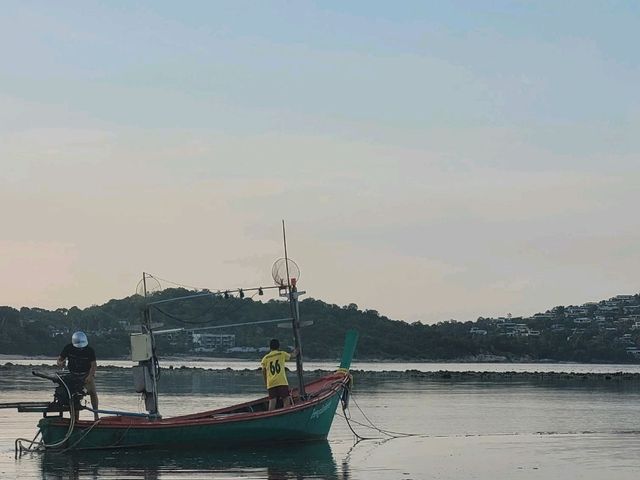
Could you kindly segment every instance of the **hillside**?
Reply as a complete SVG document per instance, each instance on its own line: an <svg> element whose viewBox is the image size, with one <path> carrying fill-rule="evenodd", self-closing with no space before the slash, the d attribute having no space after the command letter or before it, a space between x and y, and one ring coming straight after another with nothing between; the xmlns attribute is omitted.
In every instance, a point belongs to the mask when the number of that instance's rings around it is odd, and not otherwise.
<svg viewBox="0 0 640 480"><path fill-rule="evenodd" d="M331 359L339 356L345 331L355 327L361 335L356 355L357 359L409 360L577 361L582 362L637 362L640 355L637 345L640 340L640 295L622 295L610 299L578 306L559 306L530 317L479 318L476 322L447 321L429 325L391 320L372 310L361 310L354 304L339 306L312 299L302 301L300 307L302 320L315 322L302 330L306 358ZM129 333L139 330L142 303L140 297L133 296L82 309L75 307L50 311L45 309L0 307L0 354L56 356L75 329L85 330L100 358L125 358L129 353ZM289 305L276 299L263 303L247 298L210 297L165 305L162 310L152 309L152 319L161 329L178 328L194 329L205 326L250 322L289 316ZM291 330L278 328L273 323L249 327L236 327L220 330L187 331L158 336L158 346L163 355L226 355L258 358L271 337L280 337L284 344L291 343ZM193 293L182 289L168 289L154 295L160 299Z"/></svg>

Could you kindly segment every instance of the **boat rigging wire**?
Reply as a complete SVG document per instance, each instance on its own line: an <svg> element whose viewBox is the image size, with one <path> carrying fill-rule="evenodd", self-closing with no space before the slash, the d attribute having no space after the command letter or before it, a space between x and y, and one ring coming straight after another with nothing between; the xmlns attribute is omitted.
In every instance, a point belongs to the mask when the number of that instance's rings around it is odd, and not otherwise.
<svg viewBox="0 0 640 480"><path fill-rule="evenodd" d="M289 317L276 319L249 322L237 323L220 325L216 325L203 327L189 328L178 328L163 330L158 330L154 331L154 334L172 333L176 332L185 331L191 332L212 329L220 329L236 327L247 326L262 324L283 322L293 320Z"/></svg>
<svg viewBox="0 0 640 480"><path fill-rule="evenodd" d="M189 290L196 291L200 291L200 293L194 294L193 297L198 296L223 296L225 293L230 294L244 292L254 291L258 292L271 289L278 289L282 287L278 286L264 286L246 288L228 289L223 290L192 286L179 283L167 280L146 272L145 271L146 278L152 278L158 281L162 281ZM193 296L187 296L185 297L181 297L174 299L162 300L155 302L150 303L163 303L181 299L185 299Z"/></svg>
<svg viewBox="0 0 640 480"><path fill-rule="evenodd" d="M179 317L168 312L152 304L152 308L162 314L171 319L183 324L188 325L206 325L212 323L213 320L199 321L193 321L193 319L198 318L202 318L204 314L199 317L197 316L191 317L191 320L187 320ZM224 316L228 314L231 306L227 306L227 308L218 315L220 316ZM214 308L210 308L205 314L210 312Z"/></svg>
<svg viewBox="0 0 640 480"><path fill-rule="evenodd" d="M146 275L149 277L159 281L171 284L175 286L184 288L190 290L205 290L205 288L188 285L168 280L146 272Z"/></svg>
<svg viewBox="0 0 640 480"><path fill-rule="evenodd" d="M227 299L234 294L239 294L239 298L244 298L246 293L250 292L254 292L248 299L252 299L257 295L263 296L265 290L274 289L279 289L279 286L264 286L246 288L228 289L223 291L219 289L212 291L208 289L193 286L167 280L145 272L143 280L147 278L155 279L159 285L161 281L196 292L189 295L152 301L145 304L147 308L152 307L159 312L167 317L184 324L207 324L213 320L197 321L194 320L204 317L219 305L214 303L197 315L186 318L180 318L162 309L158 308L158 305L183 300L210 297L219 297ZM239 306L232 310L233 302L229 302L225 309L217 315L220 316L226 315L232 311L237 311Z"/></svg>
<svg viewBox="0 0 640 480"><path fill-rule="evenodd" d="M210 323L214 320L197 321L193 321L197 318L201 318L213 310L213 309L219 305L215 304L215 303L199 315L190 317L187 319L181 318L164 310L157 306L158 303L166 303L163 301L158 302L152 302L148 305L163 315L180 323L188 325L205 325ZM234 313L244 306L245 304L233 305L233 302L229 302L223 310L217 314L218 318L224 316L230 313ZM257 290L256 293L247 298L252 299L258 294ZM235 307L233 311L231 307ZM185 299L190 297L184 297Z"/></svg>
<svg viewBox="0 0 640 480"><path fill-rule="evenodd" d="M157 306L157 301L149 304L150 307L162 314L178 322L185 324L197 325L201 325L211 323L212 320L196 321L194 320L198 318L202 318L220 305L214 303L198 315L192 316L187 319L178 317L164 310ZM224 310L217 315L220 316L227 315L230 311L231 307L233 306L231 302L229 302ZM241 305L232 311L236 311L243 305ZM253 298L254 295L249 298Z"/></svg>
<svg viewBox="0 0 640 480"><path fill-rule="evenodd" d="M211 306L199 315L190 317L187 319L181 318L166 311L155 305L150 305L154 310L171 319L183 324L194 325L203 325L211 322L211 320L195 321L195 319L204 317L214 309L216 305Z"/></svg>
<svg viewBox="0 0 640 480"><path fill-rule="evenodd" d="M261 291L275 289L279 289L282 287L276 286L265 286L267 287L259 286L261 287L242 288L226 290L222 291L218 290L215 292L208 291L201 293L196 293L189 295L178 297L176 297L150 302L146 305L156 305L164 303L168 303L177 301L203 297L207 297L226 296L224 295L230 296L236 293L255 291L259 296Z"/></svg>

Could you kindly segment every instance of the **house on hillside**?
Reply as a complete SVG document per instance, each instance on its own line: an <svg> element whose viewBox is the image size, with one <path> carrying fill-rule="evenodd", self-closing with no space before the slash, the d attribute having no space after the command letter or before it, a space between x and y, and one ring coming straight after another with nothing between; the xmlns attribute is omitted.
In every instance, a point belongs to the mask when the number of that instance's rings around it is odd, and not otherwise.
<svg viewBox="0 0 640 480"><path fill-rule="evenodd" d="M227 349L226 350L227 353L254 353L258 350L254 347L244 346L240 346L236 347L232 347Z"/></svg>
<svg viewBox="0 0 640 480"><path fill-rule="evenodd" d="M640 358L640 349L636 347L628 347L625 349L627 354L631 355L636 358Z"/></svg>
<svg viewBox="0 0 640 480"><path fill-rule="evenodd" d="M498 324L498 329L499 327L500 334L511 336L515 333L516 324L511 321L507 321L509 322L505 322Z"/></svg>
<svg viewBox="0 0 640 480"><path fill-rule="evenodd" d="M210 352L226 350L226 349L235 347L235 334L223 334L201 333L192 333L192 342L195 352Z"/></svg>
<svg viewBox="0 0 640 480"><path fill-rule="evenodd" d="M593 321L589 318L587 317L580 317L573 320L574 324L580 325L584 325L589 324Z"/></svg>
<svg viewBox="0 0 640 480"><path fill-rule="evenodd" d="M484 329L480 329L476 327L472 327L469 332L472 335L487 335L488 331Z"/></svg>
<svg viewBox="0 0 640 480"><path fill-rule="evenodd" d="M575 318L587 315L589 312L588 308L571 306L565 308L565 314L567 318Z"/></svg>
<svg viewBox="0 0 640 480"><path fill-rule="evenodd" d="M595 320L595 324L600 328L604 328L608 323L606 317L598 316Z"/></svg>
<svg viewBox="0 0 640 480"><path fill-rule="evenodd" d="M628 334L624 334L620 337L617 340L621 342L622 343L631 344L635 344L631 334L627 333Z"/></svg>
<svg viewBox="0 0 640 480"><path fill-rule="evenodd" d="M635 299L635 295L618 295L610 299L610 301L623 302L627 302L634 301Z"/></svg>

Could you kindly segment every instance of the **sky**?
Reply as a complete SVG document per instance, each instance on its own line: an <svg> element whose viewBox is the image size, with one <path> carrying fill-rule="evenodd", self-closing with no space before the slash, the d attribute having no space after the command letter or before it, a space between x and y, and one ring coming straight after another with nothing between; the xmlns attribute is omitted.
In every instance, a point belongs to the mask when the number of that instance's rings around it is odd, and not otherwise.
<svg viewBox="0 0 640 480"><path fill-rule="evenodd" d="M271 266L282 254L281 219L286 220L289 254L301 267L300 285L309 296L342 306L352 302L395 319L430 323L452 319L473 320L480 316L529 315L559 305L573 305L640 291L640 4L633 1L549 1L261 2L227 1L69 2L3 1L0 34L0 305L52 308L98 304L133 294L143 271L174 282L213 289L271 285Z"/></svg>

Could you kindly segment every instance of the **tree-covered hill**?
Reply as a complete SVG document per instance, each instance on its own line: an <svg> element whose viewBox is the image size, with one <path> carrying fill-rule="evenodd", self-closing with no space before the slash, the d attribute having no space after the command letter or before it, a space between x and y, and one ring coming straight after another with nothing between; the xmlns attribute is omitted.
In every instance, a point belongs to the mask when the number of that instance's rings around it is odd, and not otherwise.
<svg viewBox="0 0 640 480"><path fill-rule="evenodd" d="M333 359L340 356L345 331L356 328L361 334L356 355L357 359L412 360L503 360L609 362L636 362L640 351L635 347L640 339L640 296L617 296L605 301L578 306L560 307L526 318L480 318L474 322L445 321L432 325L391 320L372 310L361 310L354 304L339 306L312 299L302 301L300 307L302 321L312 320L313 324L302 329L306 358ZM160 307L151 309L152 319L159 329L185 328L185 331L157 336L160 355L231 355L257 358L262 354L256 349L266 346L270 338L279 337L284 345L293 344L291 329L283 329L271 324L215 330L188 330L217 325L251 322L288 317L290 313L288 303L278 300L263 302L245 298L215 296L164 304ZM50 311L45 309L0 307L0 354L56 356L75 330L85 330L100 358L116 358L129 356L129 334L139 329L143 300L138 295L83 309L75 307ZM195 349L194 332L234 335L235 352L229 354L229 348ZM154 301L194 293L183 289L169 289L154 294Z"/></svg>

